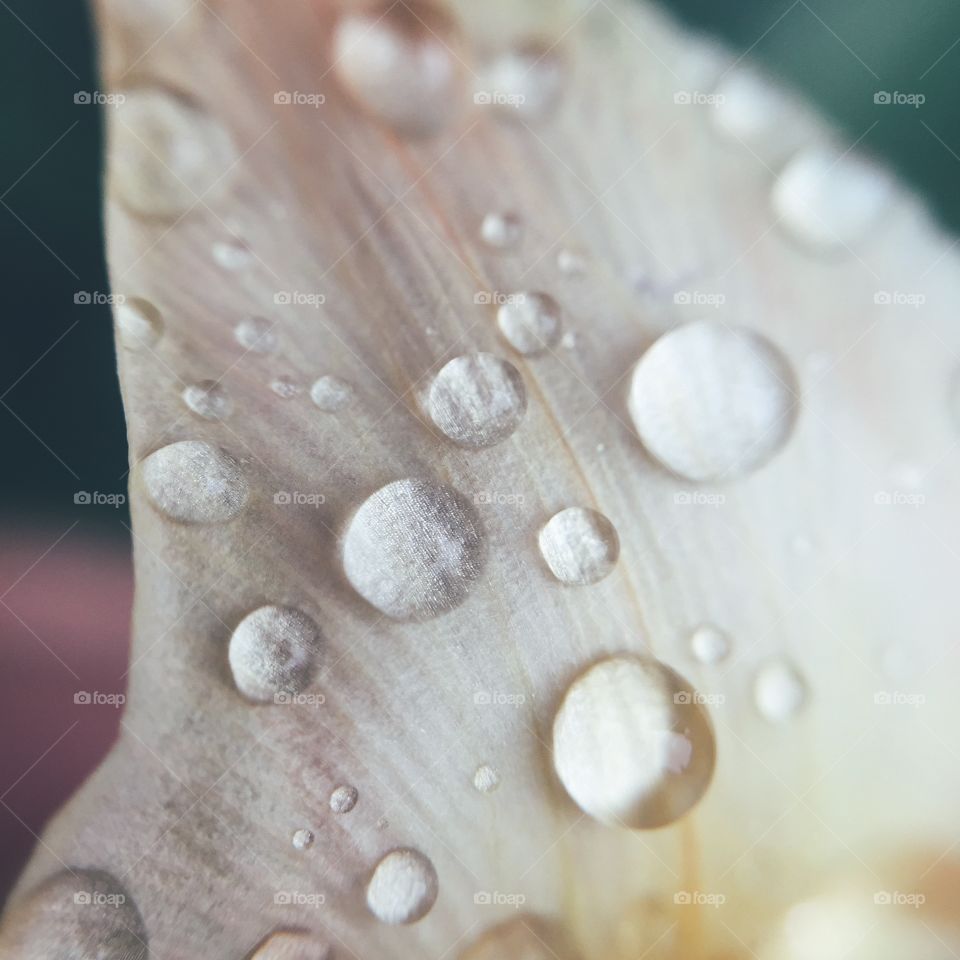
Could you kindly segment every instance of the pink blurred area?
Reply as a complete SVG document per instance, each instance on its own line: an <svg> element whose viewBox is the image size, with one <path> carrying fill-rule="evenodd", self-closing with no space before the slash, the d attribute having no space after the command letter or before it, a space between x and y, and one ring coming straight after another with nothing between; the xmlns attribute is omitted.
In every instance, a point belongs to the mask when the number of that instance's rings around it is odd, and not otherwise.
<svg viewBox="0 0 960 960"><path fill-rule="evenodd" d="M101 761L118 734L122 714L117 695L126 691L129 626L133 587L129 544L89 533L83 524L65 522L62 527L9 529L0 536L0 907L27 859L45 823Z"/></svg>

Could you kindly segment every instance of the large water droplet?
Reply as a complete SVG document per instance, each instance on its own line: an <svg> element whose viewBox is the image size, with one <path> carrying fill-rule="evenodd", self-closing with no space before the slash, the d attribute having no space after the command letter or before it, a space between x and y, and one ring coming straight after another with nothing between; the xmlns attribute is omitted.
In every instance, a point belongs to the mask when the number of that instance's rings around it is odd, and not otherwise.
<svg viewBox="0 0 960 960"><path fill-rule="evenodd" d="M727 634L712 624L702 624L695 629L690 640L692 652L696 659L702 663L710 665L718 663L728 656L730 649L730 641Z"/></svg>
<svg viewBox="0 0 960 960"><path fill-rule="evenodd" d="M283 701L283 696L300 692L311 682L322 639L320 629L312 619L302 612L293 608L266 606L249 613L238 625L231 636L229 647L229 662L237 688L250 699L262 702Z"/></svg>
<svg viewBox="0 0 960 960"><path fill-rule="evenodd" d="M217 190L222 190L229 179L226 175L238 160L237 150L228 131L207 112L184 98L159 88L127 90L116 112L116 121L112 126L114 137L109 182L123 203L137 213L168 217L182 215Z"/></svg>
<svg viewBox="0 0 960 960"><path fill-rule="evenodd" d="M238 462L226 452L203 441L180 441L162 448L149 455L140 465L146 492L156 507L172 519L187 523L215 523L229 520L242 510L248 499L248 484Z"/></svg>
<svg viewBox="0 0 960 960"><path fill-rule="evenodd" d="M473 782L475 789L482 793L490 793L496 790L500 783L500 775L494 768L487 764L482 764L477 767L473 778Z"/></svg>
<svg viewBox="0 0 960 960"><path fill-rule="evenodd" d="M742 328L730 328L706 319L675 328L658 339L642 356L633 373L629 401L630 412L639 435L648 452L673 472L694 481L727 479L757 468L783 446L793 427L798 410L797 388L791 369L777 349L761 335Z"/></svg>
<svg viewBox="0 0 960 960"><path fill-rule="evenodd" d="M774 211L785 227L800 241L816 248L831 250L855 244L864 239L891 204L894 196L893 181L888 172L863 158L818 146L807 149L793 158L782 172L773 189L772 200Z"/></svg>
<svg viewBox="0 0 960 960"><path fill-rule="evenodd" d="M335 413L347 407L354 400L354 392L352 387L349 383L334 376L327 375L316 380L311 388L310 394L312 402L321 410L328 413Z"/></svg>
<svg viewBox="0 0 960 960"><path fill-rule="evenodd" d="M620 655L599 662L577 678L568 689L555 718L553 732L553 760L560 781L582 810L604 823L638 829L656 828L676 821L695 805L709 785L715 762L715 744L711 724L693 688L676 673L657 661Z"/></svg>
<svg viewBox="0 0 960 960"><path fill-rule="evenodd" d="M182 396L185 403L192 412L205 419L212 420L224 420L232 413L233 403L226 389L217 381L205 380L187 386L183 391Z"/></svg>
<svg viewBox="0 0 960 960"><path fill-rule="evenodd" d="M235 338L245 349L258 354L268 354L274 352L278 345L278 338L275 329L276 325L264 318L255 316L245 318L238 323L234 330Z"/></svg>
<svg viewBox="0 0 960 960"><path fill-rule="evenodd" d="M543 352L555 344L560 332L561 314L559 305L552 297L544 293L518 293L508 296L498 309L497 318L500 331L513 348L523 355L533 356Z"/></svg>
<svg viewBox="0 0 960 960"><path fill-rule="evenodd" d="M312 846L315 838L313 832L308 829L303 828L295 831L292 836L291 841L294 848L300 851L305 850Z"/></svg>
<svg viewBox="0 0 960 960"><path fill-rule="evenodd" d="M369 7L344 14L335 30L333 45L334 69L341 85L369 112L401 131L411 135L428 135L436 132L455 117L462 105L464 89L456 23L444 10L424 0L407 0L401 3L384 0Z"/></svg>
<svg viewBox="0 0 960 960"><path fill-rule="evenodd" d="M582 585L595 583L607 576L616 564L620 551L619 539L614 526L603 514L587 508L571 507L556 513L541 530L539 536L539 547L546 563L556 578L565 584Z"/></svg>
<svg viewBox="0 0 960 960"><path fill-rule="evenodd" d="M504 249L515 246L519 242L523 232L523 222L517 214L511 212L497 213L488 213L482 221L481 230L482 239L491 247L499 249Z"/></svg>
<svg viewBox="0 0 960 960"><path fill-rule="evenodd" d="M113 876L101 870L72 868L56 874L37 887L9 918L4 927L4 946L16 949L2 956L24 960L148 960L148 938L141 916L130 894Z"/></svg>
<svg viewBox="0 0 960 960"><path fill-rule="evenodd" d="M143 299L134 297L125 299L114 307L114 317L119 339L124 347L130 349L145 349L153 347L162 335L163 327L162 315L154 305Z"/></svg>
<svg viewBox="0 0 960 960"><path fill-rule="evenodd" d="M489 105L501 111L504 116L513 116L523 120L532 120L544 116L553 108L561 92L564 69L562 61L555 47L531 43L504 52L481 66L475 84L475 101L482 105Z"/></svg>
<svg viewBox="0 0 960 960"><path fill-rule="evenodd" d="M332 811L337 814L349 813L355 806L358 800L358 792L355 787L348 785L340 785L333 790L329 799L329 805Z"/></svg>
<svg viewBox="0 0 960 960"><path fill-rule="evenodd" d="M390 924L406 924L415 922L423 917L431 910L438 893L438 881L436 871L428 858L418 851L406 847L390 851L377 865L367 887L367 903L370 910L380 921Z"/></svg>
<svg viewBox="0 0 960 960"><path fill-rule="evenodd" d="M807 699L807 687L801 675L791 664L781 660L766 663L759 671L754 682L754 697L757 708L761 715L770 721L779 723L787 721L800 711Z"/></svg>
<svg viewBox="0 0 960 960"><path fill-rule="evenodd" d="M305 931L299 930L274 931L253 953L250 960L328 960L331 954L331 948L327 942Z"/></svg>
<svg viewBox="0 0 960 960"><path fill-rule="evenodd" d="M526 392L521 375L513 365L490 354L480 353L458 357L446 364L435 377L429 392L428 411L435 425L448 437L460 445L473 448L482 448L501 442L511 435L520 423L526 410Z"/></svg>
<svg viewBox="0 0 960 960"><path fill-rule="evenodd" d="M343 558L345 574L356 591L381 612L398 619L424 619L448 610L462 602L483 567L484 543L479 517L462 496L451 488L420 479L403 479L381 488L362 504L350 522L344 539Z"/></svg>

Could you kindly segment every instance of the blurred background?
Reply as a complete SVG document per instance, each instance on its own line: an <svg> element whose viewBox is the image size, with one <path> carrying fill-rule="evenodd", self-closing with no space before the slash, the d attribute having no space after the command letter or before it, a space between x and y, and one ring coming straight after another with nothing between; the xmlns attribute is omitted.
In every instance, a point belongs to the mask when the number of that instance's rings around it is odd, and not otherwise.
<svg viewBox="0 0 960 960"><path fill-rule="evenodd" d="M0 228L6 260L5 339L0 350L0 433L7 469L0 471L0 905L46 820L106 753L120 722L131 598L130 541L125 503L126 449L107 295L100 208L101 110L76 95L99 89L91 17L83 0L0 0L0 57L7 78L0 88L6 141L0 156ZM717 35L803 92L864 148L880 155L925 194L944 225L960 227L960 110L960 3L950 0L673 0L664 5L697 30ZM922 106L874 105L878 90L924 96Z"/></svg>

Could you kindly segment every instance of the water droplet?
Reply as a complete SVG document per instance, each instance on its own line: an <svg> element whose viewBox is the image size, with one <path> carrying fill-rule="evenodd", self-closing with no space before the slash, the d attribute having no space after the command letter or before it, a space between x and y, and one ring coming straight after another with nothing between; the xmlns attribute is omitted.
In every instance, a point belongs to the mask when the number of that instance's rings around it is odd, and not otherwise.
<svg viewBox="0 0 960 960"><path fill-rule="evenodd" d="M53 960L63 958L74 960L148 960L148 937L141 916L130 894L112 875L100 870L70 868L54 875L34 889L18 909L5 920L3 941L6 947L16 946L16 951L3 955L28 960Z"/></svg>
<svg viewBox="0 0 960 960"><path fill-rule="evenodd" d="M212 380L204 380L188 386L183 390L182 396L185 403L190 410L202 418L210 420L223 420L231 415L233 408L233 403L225 388L217 382Z"/></svg>
<svg viewBox="0 0 960 960"><path fill-rule="evenodd" d="M515 246L520 240L523 232L523 222L517 214L509 212L503 213L489 213L484 217L481 227L481 237L489 246L499 249L504 249Z"/></svg>
<svg viewBox="0 0 960 960"><path fill-rule="evenodd" d="M215 191L224 189L229 178L223 175L235 165L238 158L237 150L228 131L201 107L171 92L158 88L145 88L125 91L125 99L117 108L110 170L109 183L126 206L140 214L168 217L183 215Z"/></svg>
<svg viewBox="0 0 960 960"><path fill-rule="evenodd" d="M270 388L276 395L283 399L291 399L301 392L301 386L289 376L278 376L271 381Z"/></svg>
<svg viewBox="0 0 960 960"><path fill-rule="evenodd" d="M435 133L454 118L463 103L463 75L457 51L460 45L456 23L444 10L425 0L406 0L402 3L385 0L370 7L345 14L338 23L334 35L333 63L339 82L370 113L404 133L421 136Z"/></svg>
<svg viewBox="0 0 960 960"><path fill-rule="evenodd" d="M715 762L715 744L711 724L692 687L671 669L654 660L618 656L599 662L575 679L568 689L555 718L553 732L553 757L557 775L574 801L585 812L604 823L638 829L655 828L674 822L688 812L699 800L709 785Z"/></svg>
<svg viewBox="0 0 960 960"><path fill-rule="evenodd" d="M307 849L313 844L315 837L313 832L308 829L297 829L292 836L292 844L295 849L302 851Z"/></svg>
<svg viewBox="0 0 960 960"><path fill-rule="evenodd" d="M804 705L807 698L807 690L805 682L797 670L791 665L783 661L772 661L762 667L755 678L754 687L754 697L757 708L763 717L774 722L784 722L797 714Z"/></svg>
<svg viewBox="0 0 960 960"><path fill-rule="evenodd" d="M147 349L153 347L162 335L163 327L162 317L158 309L146 300L134 297L126 299L114 306L114 317L119 339L124 347L130 349Z"/></svg>
<svg viewBox="0 0 960 960"><path fill-rule="evenodd" d="M557 255L557 265L559 270L564 274L570 276L580 276L586 271L586 262L582 255L569 249L564 248L559 251Z"/></svg>
<svg viewBox="0 0 960 960"><path fill-rule="evenodd" d="M702 663L712 665L720 662L728 656L730 649L730 641L728 635L712 624L701 624L693 633L690 640L693 656Z"/></svg>
<svg viewBox="0 0 960 960"><path fill-rule="evenodd" d="M376 822L376 826L378 830L386 830L389 826L389 820L385 817L380 817Z"/></svg>
<svg viewBox="0 0 960 960"><path fill-rule="evenodd" d="M329 804L332 811L337 814L349 813L355 806L358 800L358 792L355 787L348 785L340 785L334 789L329 798Z"/></svg>
<svg viewBox="0 0 960 960"><path fill-rule="evenodd" d="M345 575L356 591L373 606L390 617L401 619L425 619L457 606L463 601L483 566L484 542L479 518L462 496L451 488L420 479L404 479L387 485L376 492L361 505L350 522L344 539L343 556Z"/></svg>
<svg viewBox="0 0 960 960"><path fill-rule="evenodd" d="M886 171L865 159L818 146L805 150L794 157L783 170L773 189L772 201L775 214L787 229L800 241L816 248L831 250L855 244L866 238L893 200L894 188L892 179Z"/></svg>
<svg viewBox="0 0 960 960"><path fill-rule="evenodd" d="M473 781L474 787L481 793L490 793L496 790L500 784L500 775L494 768L486 764L479 765L474 774Z"/></svg>
<svg viewBox="0 0 960 960"><path fill-rule="evenodd" d="M483 448L502 442L516 430L526 410L526 393L522 377L513 365L490 354L479 353L458 357L447 363L436 376L429 391L428 412L435 425L450 439L463 446L474 448Z"/></svg>
<svg viewBox="0 0 960 960"><path fill-rule="evenodd" d="M225 269L233 271L239 271L250 265L253 259L253 253L245 242L236 239L229 241L218 241L213 244L212 252L214 260Z"/></svg>
<svg viewBox="0 0 960 960"><path fill-rule="evenodd" d="M477 103L489 105L501 111L504 116L512 116L522 120L531 120L543 117L554 107L561 91L564 70L562 60L555 48L535 43L529 43L504 52L481 66L476 83L475 99Z"/></svg>
<svg viewBox="0 0 960 960"><path fill-rule="evenodd" d="M497 318L500 331L510 345L520 353L529 356L540 354L555 344L560 332L560 307L552 297L543 293L518 293L510 296L498 309Z"/></svg>
<svg viewBox="0 0 960 960"><path fill-rule="evenodd" d="M275 324L264 318L255 316L246 318L238 323L234 331L236 340L246 349L257 354L268 354L274 352L278 345L278 338L275 329Z"/></svg>
<svg viewBox="0 0 960 960"><path fill-rule="evenodd" d="M327 375L322 377L315 381L311 388L310 396L314 404L321 410L328 413L335 413L345 408L353 401L354 393L352 386L347 382L336 377Z"/></svg>
<svg viewBox="0 0 960 960"><path fill-rule="evenodd" d="M380 921L390 924L408 924L418 921L430 911L438 895L438 881L436 871L428 858L418 851L407 848L400 848L392 851L384 856L377 865L367 887L367 903L370 910Z"/></svg>
<svg viewBox="0 0 960 960"><path fill-rule="evenodd" d="M237 461L224 451L203 441L180 441L159 449L145 458L141 465L142 475L147 494L156 507L172 519L187 523L216 523L231 519L243 509L248 499L248 484Z"/></svg>
<svg viewBox="0 0 960 960"><path fill-rule="evenodd" d="M578 338L576 333L572 331L565 332L561 339L561 346L568 350L573 350L577 348L578 344Z"/></svg>
<svg viewBox="0 0 960 960"><path fill-rule="evenodd" d="M776 151L781 155L798 141L798 137L784 127L784 116L793 106L786 94L768 77L746 65L729 70L720 80L714 92L716 99L711 112L711 119L720 133L755 150L762 150L776 142Z"/></svg>
<svg viewBox="0 0 960 960"><path fill-rule="evenodd" d="M618 535L613 525L603 514L587 508L571 507L556 513L541 530L539 536L539 548L550 570L559 581L571 585L583 585L596 583L608 575L617 562L620 548Z"/></svg>
<svg viewBox="0 0 960 960"><path fill-rule="evenodd" d="M330 944L302 930L285 930L272 933L253 953L250 960L328 960L331 954Z"/></svg>
<svg viewBox="0 0 960 960"><path fill-rule="evenodd" d="M310 617L298 610L284 607L264 606L247 615L237 626L230 639L228 659L237 688L250 699L262 702L282 702L293 693L299 693L311 682L321 642L321 630Z"/></svg>
<svg viewBox="0 0 960 960"><path fill-rule="evenodd" d="M640 359L635 368L630 389L629 408L638 433L648 452L673 472L694 482L725 479L756 469L783 445L793 429L798 407L796 383L787 361L767 339L753 332L703 319L678 327L661 336Z"/></svg>

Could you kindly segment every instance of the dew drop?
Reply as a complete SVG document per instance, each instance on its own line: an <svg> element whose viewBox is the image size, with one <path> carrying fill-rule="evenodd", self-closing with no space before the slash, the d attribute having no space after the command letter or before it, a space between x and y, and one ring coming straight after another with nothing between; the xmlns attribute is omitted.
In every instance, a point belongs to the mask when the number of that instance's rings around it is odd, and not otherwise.
<svg viewBox="0 0 960 960"><path fill-rule="evenodd" d="M328 960L332 952L328 943L303 930L285 930L272 933L253 953L250 960Z"/></svg>
<svg viewBox="0 0 960 960"><path fill-rule="evenodd" d="M389 826L389 820L385 817L380 817L376 822L376 828L379 830L386 830Z"/></svg>
<svg viewBox="0 0 960 960"><path fill-rule="evenodd" d="M463 75L457 52L459 45L457 25L445 11L425 0L406 0L402 3L383 0L371 6L345 14L335 28L333 46L334 71L342 87L369 112L401 132L415 136L434 134L452 120L463 103Z"/></svg>
<svg viewBox="0 0 960 960"><path fill-rule="evenodd" d="M479 765L474 774L473 783L476 790L482 793L487 794L496 790L500 784L500 775L494 768L486 764Z"/></svg>
<svg viewBox="0 0 960 960"><path fill-rule="evenodd" d="M730 649L730 641L727 634L712 624L702 624L693 631L690 640L691 647L694 657L703 664L713 665L720 662L728 656Z"/></svg>
<svg viewBox="0 0 960 960"><path fill-rule="evenodd" d="M784 444L792 430L798 411L797 386L788 362L767 339L751 331L701 319L666 332L645 352L634 369L628 406L638 433L648 452L674 473L693 481L723 480L758 468Z"/></svg>
<svg viewBox="0 0 960 960"><path fill-rule="evenodd" d="M287 376L278 376L271 381L270 387L273 393L283 399L291 399L296 396L301 392L301 387L296 381Z"/></svg>
<svg viewBox="0 0 960 960"><path fill-rule="evenodd" d="M520 241L523 231L523 225L519 216L511 212L497 212L487 214L484 218L481 225L481 236L485 243L491 247L498 249L506 249L514 246Z"/></svg>
<svg viewBox="0 0 960 960"><path fill-rule="evenodd" d="M535 43L529 43L504 52L482 65L476 81L475 100L478 104L492 106L506 116L512 116L524 121L538 119L548 114L557 102L561 90L564 71L562 61L555 48Z"/></svg>
<svg viewBox="0 0 960 960"><path fill-rule="evenodd" d="M583 585L596 583L608 575L617 562L620 548L618 535L613 525L602 513L586 508L572 507L563 510L554 515L541 530L539 536L539 548L547 565L558 580L569 585Z"/></svg>
<svg viewBox="0 0 960 960"><path fill-rule="evenodd" d="M246 318L238 323L234 331L236 340L246 349L257 354L268 354L273 352L277 349L278 343L277 335L274 329L275 324L264 318L255 316Z"/></svg>
<svg viewBox="0 0 960 960"><path fill-rule="evenodd" d="M715 741L710 721L692 687L672 670L655 660L618 656L601 661L576 678L567 691L556 716L553 729L553 758L557 775L572 798L584 812L607 824L638 829L656 828L677 821L697 803L709 785L715 762Z"/></svg>
<svg viewBox="0 0 960 960"><path fill-rule="evenodd" d="M230 271L239 271L250 265L253 259L253 254L247 244L239 240L214 242L212 250L213 257L217 264Z"/></svg>
<svg viewBox="0 0 960 960"><path fill-rule="evenodd" d="M566 331L561 338L561 345L564 349L571 350L575 350L578 345L578 337L576 333L572 331Z"/></svg>
<svg viewBox="0 0 960 960"><path fill-rule="evenodd" d="M518 293L509 296L498 308L497 318L500 331L513 348L523 355L530 356L540 354L555 344L560 332L560 307L552 297L543 293Z"/></svg>
<svg viewBox="0 0 960 960"><path fill-rule="evenodd" d="M348 785L340 785L333 790L329 799L329 805L332 811L337 814L342 814L350 812L355 806L358 800L358 792L355 787Z"/></svg>
<svg viewBox="0 0 960 960"><path fill-rule="evenodd" d="M322 639L320 629L314 621L301 611L288 607L264 606L247 615L234 630L230 640L228 657L234 680L239 691L250 699L261 702L283 702L291 694L300 692L311 682Z"/></svg>
<svg viewBox="0 0 960 960"><path fill-rule="evenodd" d="M328 413L335 413L347 407L354 400L354 392L352 387L349 383L334 376L327 375L316 380L311 388L310 394L312 402L321 410Z"/></svg>
<svg viewBox="0 0 960 960"><path fill-rule="evenodd" d="M796 138L790 130L785 130L783 120L791 105L787 96L770 78L764 76L751 67L738 67L729 71L721 78L714 91L716 100L710 115L715 127L720 133L753 149L760 149L776 141L780 151L789 149L790 141L796 142Z"/></svg>
<svg viewBox="0 0 960 960"><path fill-rule="evenodd" d="M295 849L302 851L307 849L312 846L315 838L313 832L307 829L297 829L292 836L292 844Z"/></svg>
<svg viewBox="0 0 960 960"><path fill-rule="evenodd" d="M484 543L479 517L463 497L451 488L420 479L404 479L389 484L377 491L362 504L349 523L343 542L343 560L346 577L357 592L378 610L395 619L425 619L460 605L483 567Z"/></svg>
<svg viewBox="0 0 960 960"><path fill-rule="evenodd" d="M110 183L123 204L139 214L166 217L183 215L215 192L223 190L229 178L223 175L236 164L238 153L229 132L203 109L180 96L160 88L144 88L125 91L123 103L118 104L113 132L115 141L111 153Z"/></svg>
<svg viewBox="0 0 960 960"><path fill-rule="evenodd" d="M484 448L501 442L512 434L523 419L527 402L523 380L518 370L508 362L486 353L464 355L451 360L439 371L430 388L428 399L428 412L433 422L448 438L465 447Z"/></svg>
<svg viewBox="0 0 960 960"><path fill-rule="evenodd" d="M564 274L570 276L580 276L586 271L586 263L582 255L569 249L561 249L557 255L557 265L559 270Z"/></svg>
<svg viewBox="0 0 960 960"><path fill-rule="evenodd" d="M430 911L438 895L438 879L434 866L428 858L418 851L407 848L400 848L392 851L384 856L377 865L367 887L366 899L369 909L380 921L390 924L408 924L418 921Z"/></svg>
<svg viewBox="0 0 960 960"><path fill-rule="evenodd" d="M149 349L157 343L163 331L162 317L158 309L146 300L139 298L126 298L114 307L114 317L119 339L124 347L130 349Z"/></svg>
<svg viewBox="0 0 960 960"><path fill-rule="evenodd" d="M893 200L894 190L892 178L884 169L860 157L821 147L812 147L796 155L783 170L773 189L772 202L775 214L792 235L805 244L828 251L855 244L866 238Z"/></svg>
<svg viewBox="0 0 960 960"><path fill-rule="evenodd" d="M142 918L130 894L112 875L100 870L70 868L54 875L37 887L6 922L4 928L4 946L17 949L3 955L31 960L148 960L148 938Z"/></svg>
<svg viewBox="0 0 960 960"><path fill-rule="evenodd" d="M248 498L248 484L238 462L226 452L203 441L180 441L161 448L145 458L141 465L142 475L147 494L157 508L172 519L186 523L208 524L226 521L237 515L244 507Z"/></svg>
<svg viewBox="0 0 960 960"><path fill-rule="evenodd" d="M781 723L787 721L800 711L807 699L807 689L804 680L795 668L786 662L777 660L767 663L759 671L754 682L754 699L758 710L763 717L772 722Z"/></svg>
<svg viewBox="0 0 960 960"><path fill-rule="evenodd" d="M223 420L231 415L233 408L232 400L224 387L216 381L210 380L204 380L197 383L189 385L182 391L182 398L189 409L194 413L202 418L209 420Z"/></svg>

